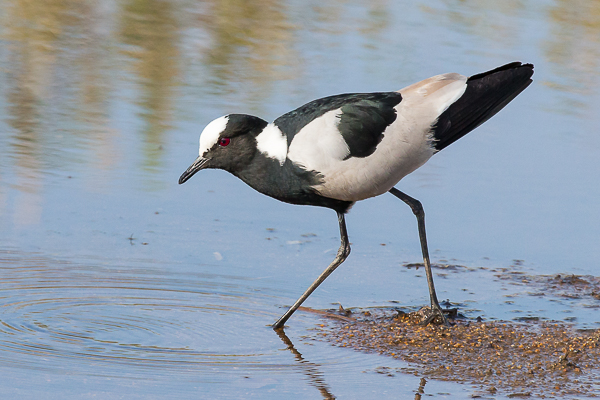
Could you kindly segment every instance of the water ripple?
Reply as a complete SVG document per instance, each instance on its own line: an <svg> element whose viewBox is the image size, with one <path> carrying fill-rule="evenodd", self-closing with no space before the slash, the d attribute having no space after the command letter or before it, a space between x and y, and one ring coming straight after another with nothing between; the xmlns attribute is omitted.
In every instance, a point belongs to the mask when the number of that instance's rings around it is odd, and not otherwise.
<svg viewBox="0 0 600 400"><path fill-rule="evenodd" d="M232 363L244 370L276 364L278 349L264 342L265 329L245 329L245 324L255 324L257 314L269 322L273 317L260 302L266 297L245 287L243 281L221 276L204 274L179 274L163 270L130 269L76 264L0 251L0 268L3 279L0 283L0 363L26 368L58 371L62 369L84 374L118 376L124 373L146 378L154 371L162 374L165 368L177 369L181 372L196 373L198 369L230 369Z"/></svg>

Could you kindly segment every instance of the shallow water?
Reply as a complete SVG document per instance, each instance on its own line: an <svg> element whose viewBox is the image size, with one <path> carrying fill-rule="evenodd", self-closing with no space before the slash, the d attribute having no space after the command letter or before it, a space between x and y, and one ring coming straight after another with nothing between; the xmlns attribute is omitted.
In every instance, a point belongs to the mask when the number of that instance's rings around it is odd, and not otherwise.
<svg viewBox="0 0 600 400"><path fill-rule="evenodd" d="M534 83L495 118L442 152L397 186L424 203L430 244L435 262L465 265L468 269L435 270L438 295L460 305L467 316L501 320L534 317L571 321L585 328L598 328L598 300L531 295L529 287L495 277L499 267L532 275L568 273L598 275L600 227L600 162L600 1L473 2L469 1L334 3L261 1L252 3L165 1L89 2L54 0L38 3L10 0L0 4L0 358L0 395L45 398L182 398L360 398L402 394L408 399L418 390L420 376L378 374L379 367L399 368L400 361L339 348L310 340L311 328L320 322L318 315L300 312L290 320L286 332L294 348L267 327L292 303L333 258L339 244L335 215L331 210L286 205L262 196L223 171L204 171L180 187L176 179L196 157L198 135L209 120L230 112L249 112L270 120L314 98L342 92L393 90L442 72L477 73L516 59L536 64ZM416 223L409 209L389 195L356 204L347 219L353 254L305 303L311 308L388 306L413 309L428 302L424 271L402 266L420 260ZM436 398L470 398L473 387L431 380L424 392Z"/></svg>

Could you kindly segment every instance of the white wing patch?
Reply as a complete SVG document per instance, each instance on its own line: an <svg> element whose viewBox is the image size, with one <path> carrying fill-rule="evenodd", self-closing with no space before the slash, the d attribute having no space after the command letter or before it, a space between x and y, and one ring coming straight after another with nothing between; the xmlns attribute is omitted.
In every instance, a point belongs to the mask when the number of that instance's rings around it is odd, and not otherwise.
<svg viewBox="0 0 600 400"><path fill-rule="evenodd" d="M300 165L309 170L322 171L342 161L350 152L347 144L340 133L338 127L342 112L340 108L326 113L312 121L301 129L294 137L289 148L288 158L292 161Z"/></svg>
<svg viewBox="0 0 600 400"><path fill-rule="evenodd" d="M256 138L257 144L257 149L268 157L278 160L281 165L284 164L287 154L288 149L287 138L279 128L270 122Z"/></svg>
<svg viewBox="0 0 600 400"><path fill-rule="evenodd" d="M468 78L462 75L455 73L449 73L434 76L409 86L399 91L403 97L403 102L408 101L414 104L415 108L419 108L427 107L429 111L435 113L437 118L451 105L463 95L467 87L466 82ZM418 113L417 109L414 113Z"/></svg>
<svg viewBox="0 0 600 400"><path fill-rule="evenodd" d="M201 156L205 153L216 144L218 140L220 135L226 128L229 119L228 115L221 117L216 119L211 122L205 127L200 136L199 143L199 155Z"/></svg>
<svg viewBox="0 0 600 400"><path fill-rule="evenodd" d="M440 81L449 81L451 82L440 88L435 92L437 105L438 107L437 112L439 116L445 111L464 94L467 87L466 81L466 77L455 73L445 74L440 76Z"/></svg>

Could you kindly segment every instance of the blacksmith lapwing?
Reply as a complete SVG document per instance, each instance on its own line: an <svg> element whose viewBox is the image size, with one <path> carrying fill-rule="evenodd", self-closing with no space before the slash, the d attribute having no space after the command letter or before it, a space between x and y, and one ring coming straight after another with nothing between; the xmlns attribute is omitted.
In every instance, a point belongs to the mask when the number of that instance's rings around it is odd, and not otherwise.
<svg viewBox="0 0 600 400"><path fill-rule="evenodd" d="M315 100L281 116L271 123L251 115L231 114L216 119L208 124L200 135L199 156L178 180L181 185L201 169L214 168L227 170L261 193L288 203L326 207L337 211L341 240L341 245L333 262L272 327L278 330L305 300L349 255L350 249L344 216L355 202L389 192L409 205L416 217L431 301L431 309L424 323L447 323L435 292L427 246L423 208L420 202L394 187L401 179L421 166L432 156L486 121L502 109L532 82L533 65L514 62L468 78L455 72L434 76L397 91L386 92L341 94Z"/></svg>

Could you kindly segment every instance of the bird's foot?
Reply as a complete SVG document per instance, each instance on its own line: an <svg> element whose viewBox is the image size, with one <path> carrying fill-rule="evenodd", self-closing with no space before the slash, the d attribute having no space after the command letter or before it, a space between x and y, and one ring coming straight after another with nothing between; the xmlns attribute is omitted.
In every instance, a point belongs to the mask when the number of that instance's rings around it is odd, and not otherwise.
<svg viewBox="0 0 600 400"><path fill-rule="evenodd" d="M428 307L424 307L419 310L417 314L421 314L425 318L418 324L424 326L431 324L435 325L439 325L450 326L449 322L445 315L445 313L451 314L456 313L456 309L450 309L444 310L437 306L432 306Z"/></svg>

